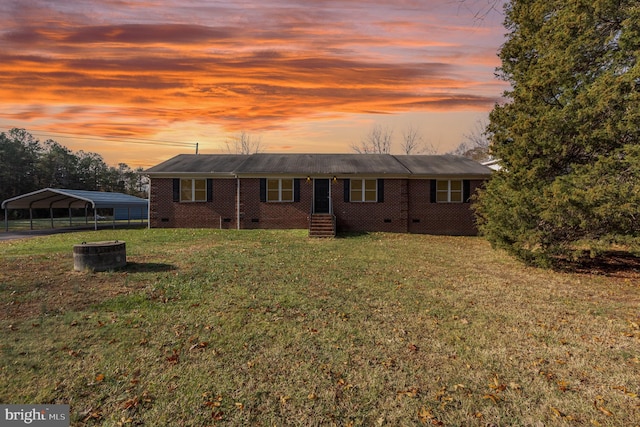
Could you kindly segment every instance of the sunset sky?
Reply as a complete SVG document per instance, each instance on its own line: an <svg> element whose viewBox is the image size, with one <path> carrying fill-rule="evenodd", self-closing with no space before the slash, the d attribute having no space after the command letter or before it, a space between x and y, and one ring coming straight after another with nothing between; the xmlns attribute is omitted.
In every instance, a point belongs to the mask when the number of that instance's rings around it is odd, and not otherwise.
<svg viewBox="0 0 640 427"><path fill-rule="evenodd" d="M126 163L133 167L149 167L180 153L194 153L196 141L201 153L225 153L226 143L244 131L260 139L263 152L290 152L347 153L376 125L393 130L397 154L402 133L409 126L419 129L425 140L443 153L452 149L485 117L507 87L493 76L498 63L497 51L504 41L501 10L487 13L493 0L263 0L259 1L239 0L3 0L0 5L0 131L23 127L42 140L53 139L75 151L82 150L100 153L108 164Z"/></svg>

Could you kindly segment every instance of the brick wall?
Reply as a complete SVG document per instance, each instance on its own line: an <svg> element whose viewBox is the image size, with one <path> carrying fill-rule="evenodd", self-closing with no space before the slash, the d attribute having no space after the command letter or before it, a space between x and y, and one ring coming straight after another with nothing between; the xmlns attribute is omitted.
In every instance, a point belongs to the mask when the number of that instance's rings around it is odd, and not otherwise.
<svg viewBox="0 0 640 427"><path fill-rule="evenodd" d="M300 180L300 202L260 202L260 178L246 178L241 180L241 229L307 229L309 226L309 216L313 190L313 185L304 179Z"/></svg>
<svg viewBox="0 0 640 427"><path fill-rule="evenodd" d="M209 202L173 202L173 180L169 178L151 178L150 221L151 227L164 228L236 228L236 183L235 179L213 179L213 199Z"/></svg>
<svg viewBox="0 0 640 427"><path fill-rule="evenodd" d="M344 179L339 179L336 183L332 183L332 198L337 229L339 231L364 231L407 232L406 179L384 179L384 202L344 202Z"/></svg>
<svg viewBox="0 0 640 427"><path fill-rule="evenodd" d="M477 235L473 213L469 203L430 203L430 180L384 179L384 202L344 202L344 179L331 182L332 201L338 231L377 231L453 235ZM151 182L151 212L150 223L152 227L237 228L236 199L237 192L235 179L213 179L213 200L209 202L181 203L173 202L172 178L153 178ZM313 181L300 180L300 202L260 202L260 179L256 178L241 179L240 229L308 229L309 216L313 202ZM483 181L471 181L471 194L481 185Z"/></svg>
<svg viewBox="0 0 640 427"><path fill-rule="evenodd" d="M408 180L408 189L409 208L408 217L408 232L415 233L449 235L477 235L477 230L470 203L430 203L430 180L424 180ZM483 181L473 180L470 183L470 191L473 195Z"/></svg>

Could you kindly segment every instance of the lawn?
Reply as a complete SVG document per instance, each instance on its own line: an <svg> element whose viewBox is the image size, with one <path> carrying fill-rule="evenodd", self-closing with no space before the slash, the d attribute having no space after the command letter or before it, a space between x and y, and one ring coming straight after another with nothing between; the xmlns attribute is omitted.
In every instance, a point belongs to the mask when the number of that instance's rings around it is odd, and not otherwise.
<svg viewBox="0 0 640 427"><path fill-rule="evenodd" d="M573 273L530 268L493 249L481 238L374 233L310 240L304 231L141 230L94 230L0 243L0 403L70 403L72 426L206 426L210 425L389 426L432 425L454 426L569 425L636 426L640 417L640 272L627 269ZM114 239L127 241L128 267L120 272L88 273L73 272L72 244Z"/></svg>

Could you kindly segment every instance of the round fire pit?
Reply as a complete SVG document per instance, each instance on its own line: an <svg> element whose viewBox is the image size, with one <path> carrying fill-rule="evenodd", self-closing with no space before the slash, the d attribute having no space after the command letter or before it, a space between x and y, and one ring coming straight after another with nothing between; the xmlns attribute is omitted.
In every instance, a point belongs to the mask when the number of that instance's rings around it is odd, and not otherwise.
<svg viewBox="0 0 640 427"><path fill-rule="evenodd" d="M85 242L73 246L74 266L74 271L95 271L97 272L117 269L126 266L126 246L124 241L104 241L102 242Z"/></svg>

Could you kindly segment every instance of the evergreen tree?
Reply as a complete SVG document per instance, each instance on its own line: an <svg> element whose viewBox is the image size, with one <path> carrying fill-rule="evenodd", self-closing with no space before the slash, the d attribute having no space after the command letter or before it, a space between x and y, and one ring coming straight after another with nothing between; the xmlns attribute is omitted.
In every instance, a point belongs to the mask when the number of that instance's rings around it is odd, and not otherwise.
<svg viewBox="0 0 640 427"><path fill-rule="evenodd" d="M22 193L27 193L38 189L39 172L38 171L38 162L42 152L42 147L37 139L23 129L13 129L6 133L4 132L0 133L0 201Z"/></svg>
<svg viewBox="0 0 640 427"><path fill-rule="evenodd" d="M559 257L578 256L586 250L594 253L615 243L627 243L640 237L640 69L638 62L640 48L640 5L637 0L511 0L506 7L505 25L508 30L507 39L500 52L502 64L498 74L512 86L505 94L507 102L494 108L490 116L491 154L500 159L503 169L494 176L480 196L476 205L480 229L494 245L508 250L526 260L540 264L549 264Z"/></svg>

